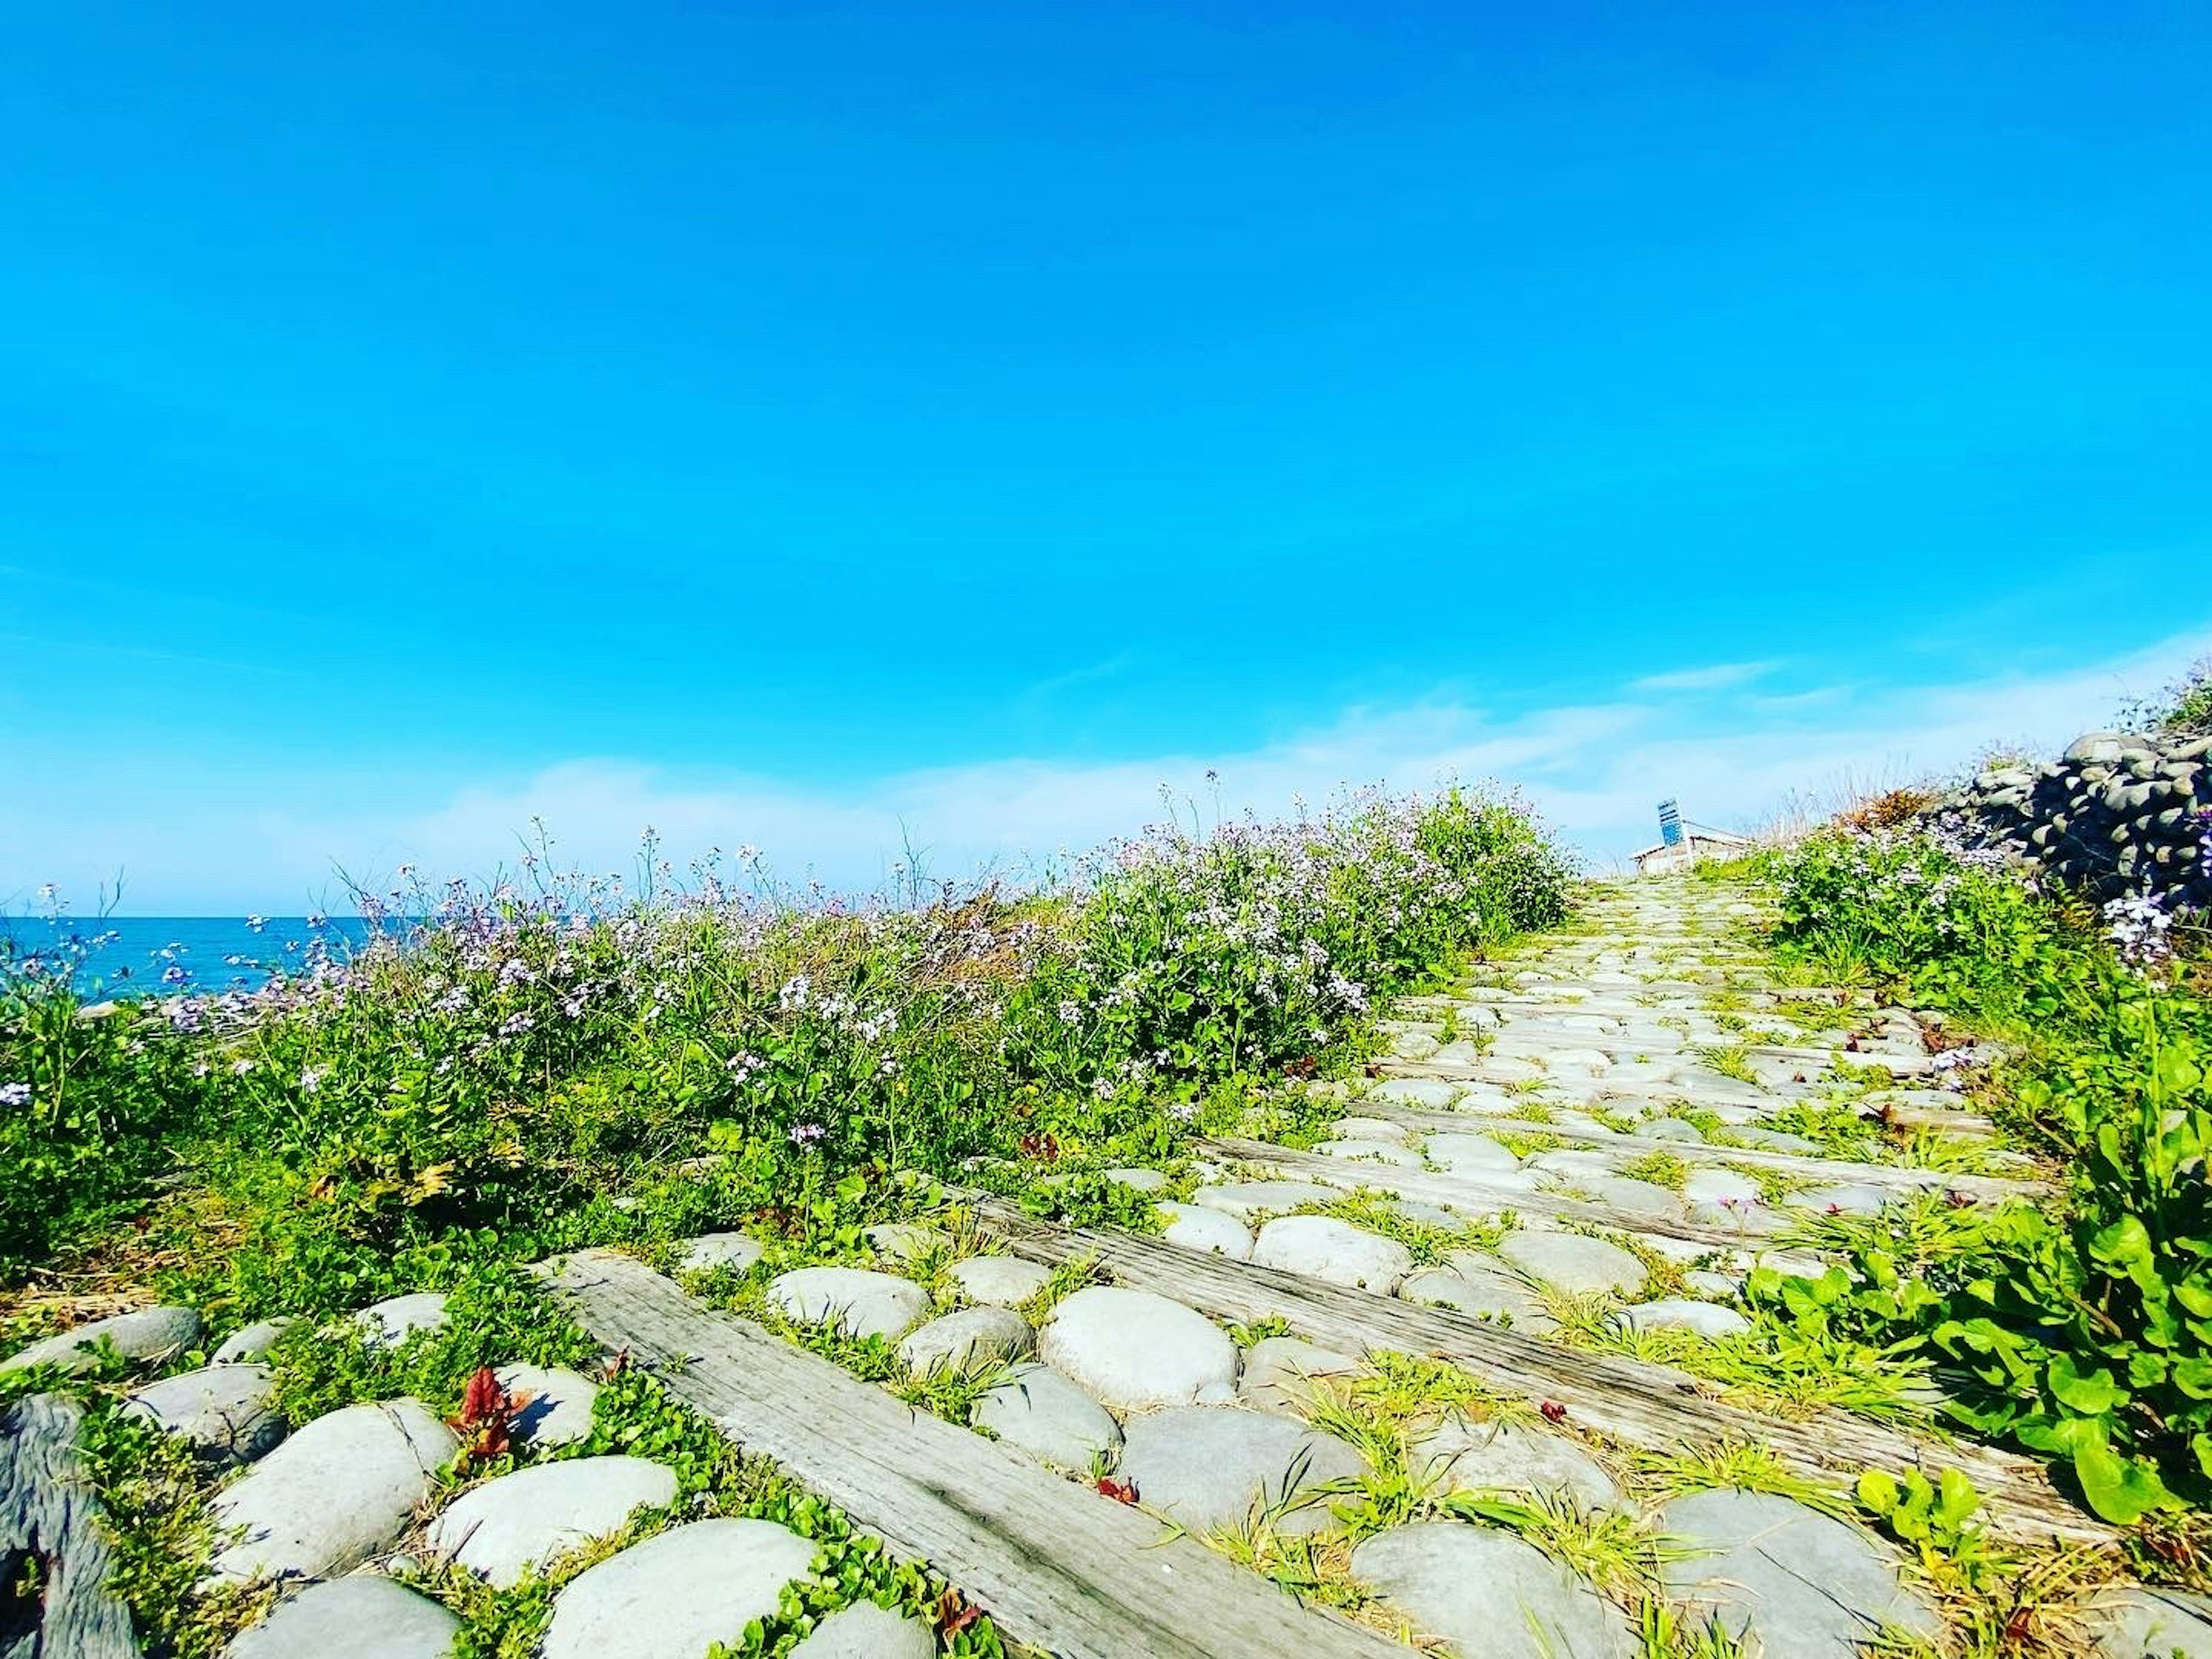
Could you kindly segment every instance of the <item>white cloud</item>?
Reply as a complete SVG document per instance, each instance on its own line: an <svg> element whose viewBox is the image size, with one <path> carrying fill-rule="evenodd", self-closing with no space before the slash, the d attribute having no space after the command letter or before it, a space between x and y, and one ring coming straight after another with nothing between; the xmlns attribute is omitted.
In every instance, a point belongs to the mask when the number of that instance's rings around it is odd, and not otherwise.
<svg viewBox="0 0 2212 1659"><path fill-rule="evenodd" d="M0 811L0 869L27 884L54 878L82 899L119 867L131 872L127 908L141 915L295 910L333 890L332 866L379 882L402 860L430 872L478 872L514 860L534 817L550 827L556 861L595 869L629 868L642 828L652 824L679 866L710 847L760 846L787 878L814 872L836 886L878 884L909 837L938 873L963 876L987 864L1013 867L1130 831L1161 813L1160 784L1201 811L1285 811L1296 793L1319 803L1342 786L1381 781L1398 788L1425 788L1447 778L1516 783L1589 857L1607 863L1654 838L1656 802L1674 796L1692 820L1732 828L1762 821L1792 792L1820 791L1844 777L1890 781L1962 764L1994 739L2052 748L2106 716L2125 695L2166 682L2212 643L2203 631L2068 672L1878 688L1858 684L1659 705L1624 697L1500 717L1454 699L1346 710L1329 722L1242 754L1174 753L1097 763L1021 758L908 771L822 789L759 776L688 775L617 758L586 758L441 794L417 779L354 779L320 811L237 811L238 789L212 793L137 774L103 790L72 789L74 822L13 823ZM153 797L175 803L152 837L137 804Z"/></svg>
<svg viewBox="0 0 2212 1659"><path fill-rule="evenodd" d="M1775 660L1718 664L1642 677L1630 683L1631 691L1650 694L1687 693L1723 690L1747 684L1768 675L1781 665Z"/></svg>

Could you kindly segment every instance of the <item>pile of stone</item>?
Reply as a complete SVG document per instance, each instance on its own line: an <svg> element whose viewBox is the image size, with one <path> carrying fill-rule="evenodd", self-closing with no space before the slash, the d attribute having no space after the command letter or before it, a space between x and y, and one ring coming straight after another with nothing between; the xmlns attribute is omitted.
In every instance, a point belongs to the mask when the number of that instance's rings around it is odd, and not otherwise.
<svg viewBox="0 0 2212 1659"><path fill-rule="evenodd" d="M2212 810L2212 738L2095 732L2079 738L2059 759L2036 766L1998 765L1982 771L1936 809L1961 814L1972 832L2100 901L2148 890L2172 908L2212 908L2212 872L2205 869Z"/></svg>

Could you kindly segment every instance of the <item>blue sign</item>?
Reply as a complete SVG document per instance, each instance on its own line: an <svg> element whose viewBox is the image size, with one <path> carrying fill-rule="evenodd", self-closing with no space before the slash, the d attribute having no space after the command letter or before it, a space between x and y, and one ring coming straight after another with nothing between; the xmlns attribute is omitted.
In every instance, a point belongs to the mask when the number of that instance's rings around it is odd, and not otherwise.
<svg viewBox="0 0 2212 1659"><path fill-rule="evenodd" d="M1682 845L1684 831L1676 800L1670 799L1659 804L1658 811L1662 844L1670 847Z"/></svg>

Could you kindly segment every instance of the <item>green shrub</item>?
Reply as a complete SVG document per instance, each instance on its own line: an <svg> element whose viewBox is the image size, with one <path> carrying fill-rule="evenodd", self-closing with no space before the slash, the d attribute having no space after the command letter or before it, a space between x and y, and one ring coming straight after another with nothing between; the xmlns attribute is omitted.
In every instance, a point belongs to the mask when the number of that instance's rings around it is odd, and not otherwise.
<svg viewBox="0 0 2212 1659"><path fill-rule="evenodd" d="M1906 1277L1887 1251L1866 1247L1854 1255L1856 1313L1881 1339L1913 1341L1938 1360L1960 1417L1981 1430L2069 1460L2087 1501L2106 1517L2124 1522L2169 1501L2169 1486L2201 1494L2212 1480L2212 1206L2205 1162L2212 1146L2212 1009L2168 963L2128 961L2088 928L2078 907L2048 901L1995 861L1923 832L1821 835L1776 858L1784 949L1871 975L1889 994L2016 1037L2029 1054L2013 1083L2017 1107L2070 1170L2069 1203L2063 1211L2008 1205L2002 1218Z"/></svg>

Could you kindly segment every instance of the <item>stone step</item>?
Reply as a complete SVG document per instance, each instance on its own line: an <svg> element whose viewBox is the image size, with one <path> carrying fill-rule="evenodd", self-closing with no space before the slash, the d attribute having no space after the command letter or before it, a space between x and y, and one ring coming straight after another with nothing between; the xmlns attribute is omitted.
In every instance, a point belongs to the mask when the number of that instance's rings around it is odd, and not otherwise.
<svg viewBox="0 0 2212 1659"><path fill-rule="evenodd" d="M1280 1318L1297 1336L1327 1349L1357 1355L1378 1349L1443 1358L1510 1396L1562 1407L1578 1424L1631 1445L1671 1452L1687 1447L1754 1443L1806 1476L1848 1486L1865 1468L1921 1469L1932 1479L1946 1466L1960 1469L1985 1497L1985 1512L1996 1533L2028 1541L2110 1542L2114 1531L2061 1496L2039 1463L1994 1448L1936 1439L1834 1411L1815 1411L1796 1419L1773 1418L1711 1398L1698 1381L1675 1370L1570 1346L1445 1307L1423 1305L1135 1234L1071 1227L1041 1220L1007 1200L970 1194L973 1214L1019 1256L1048 1265L1084 1261L1109 1273L1116 1285L1156 1292L1218 1321L1248 1324Z"/></svg>
<svg viewBox="0 0 2212 1659"><path fill-rule="evenodd" d="M1256 1141L1220 1139L1197 1143L1201 1154L1277 1170L1289 1178L1351 1191L1368 1190L1473 1214L1516 1214L1590 1225L1692 1248L1686 1253L1762 1251L1764 1242L1753 1222L1767 1226L1772 1220L1747 1212L1743 1226L1722 1226L1677 1216L1642 1212L1607 1204L1568 1198L1500 1181L1486 1181L1480 1174L1445 1175L1294 1151ZM1791 1271L1819 1273L1824 1263L1813 1251L1792 1251L1784 1265Z"/></svg>
<svg viewBox="0 0 2212 1659"><path fill-rule="evenodd" d="M1387 1659L1399 1645L1325 1611L1303 1607L1268 1583L1185 1536L1163 1540L1158 1520L1055 1475L1012 1448L910 1407L889 1393L734 1315L712 1310L631 1257L592 1250L548 1262L534 1270L582 1329L646 1370L748 1451L764 1455L905 1557L924 1561L957 1582L1008 1638L1071 1659L1123 1659L1129 1655L1274 1659L1285 1652L1339 1659Z"/></svg>
<svg viewBox="0 0 2212 1659"><path fill-rule="evenodd" d="M1474 1106L1437 1112L1369 1101L1362 1108L1377 1117L1422 1132L1537 1133L1575 1145L1603 1149L1630 1159L1662 1152L1694 1165L1740 1164L1800 1174L1809 1179L1864 1183L1905 1192L1941 1189L1988 1200L2046 1193L2049 1185L2042 1180L1929 1170L1908 1165L1876 1164L1764 1148L1722 1146L1706 1142L1653 1138L1517 1120Z"/></svg>

